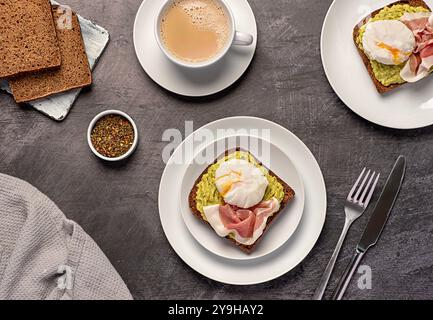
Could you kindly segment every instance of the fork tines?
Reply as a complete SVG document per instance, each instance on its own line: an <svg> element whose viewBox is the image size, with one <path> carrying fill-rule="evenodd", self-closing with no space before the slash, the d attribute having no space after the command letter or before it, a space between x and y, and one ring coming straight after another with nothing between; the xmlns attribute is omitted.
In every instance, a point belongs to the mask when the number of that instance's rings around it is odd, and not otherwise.
<svg viewBox="0 0 433 320"><path fill-rule="evenodd" d="M374 191L380 175L374 172L370 175L371 171L369 169L365 175L366 168L364 168L355 183L350 192L348 196L347 201L365 208L367 207L370 201Z"/></svg>

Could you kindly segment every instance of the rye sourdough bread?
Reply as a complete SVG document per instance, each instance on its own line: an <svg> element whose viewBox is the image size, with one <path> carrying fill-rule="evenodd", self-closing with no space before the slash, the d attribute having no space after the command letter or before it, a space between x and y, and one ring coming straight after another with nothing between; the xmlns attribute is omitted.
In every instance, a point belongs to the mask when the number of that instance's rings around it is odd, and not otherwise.
<svg viewBox="0 0 433 320"><path fill-rule="evenodd" d="M59 67L61 63L60 49L58 43L50 4L49 0L0 0L0 79L17 75L26 72L42 70L50 68Z"/></svg>
<svg viewBox="0 0 433 320"><path fill-rule="evenodd" d="M384 7L373 12L367 17L365 18L356 25L353 31L353 38L355 45L370 76L378 92L382 94L393 90L405 84L406 83L398 84L394 84L387 86L383 85L375 76L371 65L370 60L361 48L357 45L356 40L359 34L360 27L366 24L369 20L371 18L375 17ZM402 4L407 4L414 7L423 7L431 11L428 5L422 0L404 0L400 1L397 1L386 6L389 7L393 5Z"/></svg>
<svg viewBox="0 0 433 320"><path fill-rule="evenodd" d="M271 217L268 218L267 223L262 235L257 240L254 244L250 245L244 245L238 242L234 239L228 236L225 238L229 240L246 253L251 253L263 237L269 228L270 225L283 210L290 201L292 201L295 196L294 190L286 183L276 175L270 170L266 168L271 176L276 178L281 185L283 186L284 190L284 198L280 204L280 208L278 212L274 213ZM212 165L219 161L222 157L227 156L237 151L249 152L239 148L234 149L226 151L223 155L219 157L210 165L204 171L197 179L189 195L189 205L192 213L199 219L205 223L209 225L209 227L213 229L207 221L203 219L201 212L197 208L197 203L196 198L198 189L198 185L204 175ZM265 167L261 162L254 158L257 163L261 166Z"/></svg>
<svg viewBox="0 0 433 320"><path fill-rule="evenodd" d="M60 68L21 75L10 79L9 84L16 102L21 103L45 97L72 89L88 86L92 83L92 79L91 72L81 33L79 22L76 14L72 12L72 24L68 27L67 23L56 23L64 17L65 11L60 6L53 6L52 9L62 58L62 62Z"/></svg>

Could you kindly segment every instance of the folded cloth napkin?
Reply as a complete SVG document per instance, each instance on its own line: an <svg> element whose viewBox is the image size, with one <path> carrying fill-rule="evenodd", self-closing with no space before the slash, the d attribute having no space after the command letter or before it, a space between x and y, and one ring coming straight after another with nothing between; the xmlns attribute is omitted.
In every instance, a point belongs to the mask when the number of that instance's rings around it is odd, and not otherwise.
<svg viewBox="0 0 433 320"><path fill-rule="evenodd" d="M132 299L131 294L119 275L104 254L93 240L87 235L79 225L72 221L67 219L57 206L44 195L26 182L0 173L0 300L9 299L78 299L83 300Z"/></svg>

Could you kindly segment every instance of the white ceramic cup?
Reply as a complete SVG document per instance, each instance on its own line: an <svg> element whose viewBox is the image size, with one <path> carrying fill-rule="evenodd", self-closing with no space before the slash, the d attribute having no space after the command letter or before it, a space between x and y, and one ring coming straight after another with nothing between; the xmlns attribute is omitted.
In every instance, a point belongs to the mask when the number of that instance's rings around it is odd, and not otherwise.
<svg viewBox="0 0 433 320"><path fill-rule="evenodd" d="M136 149L138 144L138 130L136 124L130 116L124 112L117 110L109 110L102 112L95 116L89 125L87 133L87 138L88 144L91 150L96 156L105 161L114 162L123 160L131 156ZM133 127L134 133L134 139L133 144L129 150L124 154L118 157L111 158L104 156L97 151L93 145L91 138L92 131L97 121L107 115L118 115L122 116L128 120Z"/></svg>
<svg viewBox="0 0 433 320"><path fill-rule="evenodd" d="M216 56L204 61L194 63L183 60L173 55L165 46L161 36L160 28L163 15L175 0L166 0L164 4L161 7L155 21L155 29L154 31L157 43L166 57L176 64L186 68L199 68L208 67L216 63L224 57L233 45L248 46L252 44L254 40L253 36L249 34L236 31L235 26L235 21L234 16L230 8L224 0L210 0L219 3L224 10L225 10L229 20L230 27L228 40L225 46L220 50Z"/></svg>

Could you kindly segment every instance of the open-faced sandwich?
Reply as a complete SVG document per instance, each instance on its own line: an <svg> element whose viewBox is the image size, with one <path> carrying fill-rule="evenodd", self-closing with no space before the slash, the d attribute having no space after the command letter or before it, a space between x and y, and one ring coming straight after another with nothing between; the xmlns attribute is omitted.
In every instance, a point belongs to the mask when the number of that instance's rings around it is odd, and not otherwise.
<svg viewBox="0 0 433 320"><path fill-rule="evenodd" d="M291 187L260 163L250 152L239 149L227 151L204 171L196 181L189 195L189 205L193 214L213 228L217 235L229 239L247 254L252 251L271 223L289 202L294 198L295 194Z"/></svg>
<svg viewBox="0 0 433 320"><path fill-rule="evenodd" d="M378 91L384 93L392 90L408 82L416 82L426 77L432 72L433 62L433 16L431 10L423 0L405 0L396 2L374 12L360 22L354 29L353 35L356 46L369 73Z"/></svg>

